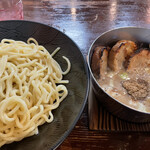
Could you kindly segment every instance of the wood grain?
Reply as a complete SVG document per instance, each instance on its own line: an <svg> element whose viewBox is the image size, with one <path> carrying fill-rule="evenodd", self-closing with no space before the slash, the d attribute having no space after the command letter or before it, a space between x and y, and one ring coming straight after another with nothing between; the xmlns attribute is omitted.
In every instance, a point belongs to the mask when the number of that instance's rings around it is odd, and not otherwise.
<svg viewBox="0 0 150 150"><path fill-rule="evenodd" d="M89 122L89 126L90 130L96 130L108 132L129 132L127 133L134 132L150 132L150 123L133 123L122 120L113 115L106 110L99 101L100 100L97 100L93 91L91 87L89 94L88 101Z"/></svg>
<svg viewBox="0 0 150 150"><path fill-rule="evenodd" d="M43 0L23 0L24 8L24 19L29 20L36 21L50 25L60 30L65 33L71 38L75 41L80 48L85 57L88 52L88 50L94 39L102 33L106 31L114 28L128 26L149 27L150 21L150 6L148 0L103 0ZM83 113L80 119L75 127L69 136L65 140L58 148L58 150L66 150L97 149L109 149L114 150L121 149L140 149L144 150L149 149L150 137L149 133L123 133L111 133L107 132L93 131L89 130L88 125L88 111L87 109L89 104L87 104ZM120 129L119 122L117 122L116 125L118 129ZM135 128L134 124L132 127ZM101 127L101 124L98 126Z"/></svg>

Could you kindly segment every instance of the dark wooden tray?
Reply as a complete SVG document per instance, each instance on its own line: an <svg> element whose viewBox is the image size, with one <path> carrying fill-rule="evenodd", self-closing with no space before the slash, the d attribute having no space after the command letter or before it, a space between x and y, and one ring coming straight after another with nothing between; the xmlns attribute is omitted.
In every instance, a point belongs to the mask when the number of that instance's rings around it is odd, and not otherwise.
<svg viewBox="0 0 150 150"><path fill-rule="evenodd" d="M91 87L89 94L88 101L88 105L89 123L89 129L94 130L108 131L113 132L117 131L122 132L127 131L134 132L138 131L139 132L146 132L150 131L150 123L133 123L122 120L113 115L106 110L96 98L92 89Z"/></svg>

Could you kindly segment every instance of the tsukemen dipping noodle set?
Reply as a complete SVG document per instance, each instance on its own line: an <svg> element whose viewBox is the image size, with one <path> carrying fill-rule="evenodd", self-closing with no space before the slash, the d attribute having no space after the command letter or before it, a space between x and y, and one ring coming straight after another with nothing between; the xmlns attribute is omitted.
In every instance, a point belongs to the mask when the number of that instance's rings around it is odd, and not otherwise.
<svg viewBox="0 0 150 150"><path fill-rule="evenodd" d="M0 146L5 149L24 150L30 149L34 145L35 150L43 149L47 150L50 148L54 149L67 137L75 125L83 110L87 100L89 85L89 74L91 77L91 85L97 98L106 109L114 115L124 120L132 122L150 122L150 116L150 52L149 48L150 38L149 34L150 29L131 27L115 29L104 33L97 38L90 47L88 57L88 63L89 71L88 71L86 62L81 52L75 43L63 33L49 26L38 23L27 21L5 21L0 23L0 111ZM45 144L49 146L44 147Z"/></svg>

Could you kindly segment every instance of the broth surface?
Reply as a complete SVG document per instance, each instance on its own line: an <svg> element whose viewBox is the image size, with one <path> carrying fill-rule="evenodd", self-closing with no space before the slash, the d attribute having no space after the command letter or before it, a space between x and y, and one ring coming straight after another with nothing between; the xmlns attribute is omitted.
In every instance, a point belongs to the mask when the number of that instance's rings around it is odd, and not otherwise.
<svg viewBox="0 0 150 150"><path fill-rule="evenodd" d="M103 90L113 97L114 98L120 102L126 105L143 112L150 112L150 93L148 90L148 95L145 99L141 100L137 100L132 97L132 96L128 94L126 89L122 86L122 82L123 82L127 80L133 79L133 80L137 79L141 79L146 81L147 83L148 81L148 87L150 84L150 68L140 68L137 73L137 71L133 72L133 71L129 73L125 69L121 69L117 72L115 72L111 70L108 68L107 72L104 77L99 79L97 78L98 83L99 83Z"/></svg>

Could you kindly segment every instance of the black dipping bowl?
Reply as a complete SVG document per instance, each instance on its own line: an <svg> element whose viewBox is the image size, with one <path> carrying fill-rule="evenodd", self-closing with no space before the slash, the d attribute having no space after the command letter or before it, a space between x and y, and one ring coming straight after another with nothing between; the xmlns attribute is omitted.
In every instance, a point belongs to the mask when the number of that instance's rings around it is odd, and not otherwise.
<svg viewBox="0 0 150 150"><path fill-rule="evenodd" d="M74 127L78 120L83 110L87 100L87 94L89 86L88 74L87 69L87 65L83 56L77 45L68 37L63 33L49 26L43 24L27 21L0 21L0 40L5 38L24 41L26 42L29 37L33 37L51 53L58 47L62 48L53 58L59 63L63 70L65 70L67 66L66 62L62 57L63 55L69 58L72 66L71 70L68 74L64 76L64 79L68 79L70 81L69 84L66 84L69 94L60 105L57 109L53 111L54 119L52 123L46 123L39 127L39 134L26 138L21 141L10 144L4 145L0 150L46 150L55 149L68 135Z"/></svg>
<svg viewBox="0 0 150 150"><path fill-rule="evenodd" d="M138 43L144 43L145 47L146 46L150 43L150 29L133 27L126 27L124 28L120 28L108 31L99 36L92 44L89 50L88 57L88 64L90 72L91 77L92 85L93 90L97 98L107 110L116 116L124 120L130 121L133 122L149 122L150 120L150 113L147 113L139 111L118 101L105 92L98 83L95 78L92 72L91 67L91 59L95 46L99 45L110 46L114 45L117 41L122 40L130 40L134 41Z"/></svg>

